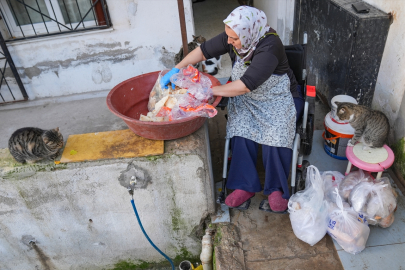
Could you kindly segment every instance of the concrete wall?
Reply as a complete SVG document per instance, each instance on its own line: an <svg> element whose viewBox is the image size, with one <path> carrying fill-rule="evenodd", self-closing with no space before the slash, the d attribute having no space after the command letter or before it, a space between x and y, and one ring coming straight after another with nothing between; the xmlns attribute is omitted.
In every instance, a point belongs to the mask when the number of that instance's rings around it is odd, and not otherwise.
<svg viewBox="0 0 405 270"><path fill-rule="evenodd" d="M138 264L142 261L151 262L166 261L147 241L143 235L134 214L126 187L132 175L137 175L139 189L135 190L134 200L144 227L152 241L171 258L187 259L183 256L198 256L201 251L201 240L196 236L200 223L215 207L206 153L206 130L203 128L186 138L165 142L165 155L149 158L121 159L114 160L54 165L44 164L22 166L14 163L7 149L0 149L0 269L8 270L21 269L27 270L64 269L76 270L97 269L112 269L114 264L124 261ZM138 175L133 168L143 172L144 178ZM31 246L30 240L36 241L36 246Z"/></svg>
<svg viewBox="0 0 405 270"><path fill-rule="evenodd" d="M391 125L396 127L392 130L391 135L395 135L396 140L404 137L405 133L404 127L405 113L405 104L403 98L405 90L405 47L402 45L405 44L405 6L403 1L397 0L364 0L368 3L387 13L393 13L393 21L391 25L385 47L379 72L373 102L373 108L378 109L384 112L390 120Z"/></svg>
<svg viewBox="0 0 405 270"><path fill-rule="evenodd" d="M295 0L254 0L254 6L259 9L265 12L267 17L268 23L272 28L276 30L282 40L284 45L288 45L292 44L293 23L294 17L294 10Z"/></svg>
<svg viewBox="0 0 405 270"><path fill-rule="evenodd" d="M174 63L173 58L182 45L177 0L109 0L108 4L113 28L109 29L77 34L72 34L7 43L9 50L17 67L30 99L54 96L58 96L110 89L120 82L127 79L144 73L173 67ZM191 0L184 0L188 39L190 41L194 32Z"/></svg>

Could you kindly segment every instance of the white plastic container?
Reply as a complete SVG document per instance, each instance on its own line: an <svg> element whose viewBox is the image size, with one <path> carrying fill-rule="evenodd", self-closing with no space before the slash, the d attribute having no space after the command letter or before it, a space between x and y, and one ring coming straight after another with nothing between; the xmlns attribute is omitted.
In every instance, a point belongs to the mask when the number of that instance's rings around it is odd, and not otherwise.
<svg viewBox="0 0 405 270"><path fill-rule="evenodd" d="M339 122L343 123L345 121L340 121L336 114L337 112L337 106L335 103L336 101L341 102L348 102L356 104L358 104L355 98L352 97L347 95L336 95L338 96L334 96L331 101L331 108L332 106L331 114L332 118Z"/></svg>

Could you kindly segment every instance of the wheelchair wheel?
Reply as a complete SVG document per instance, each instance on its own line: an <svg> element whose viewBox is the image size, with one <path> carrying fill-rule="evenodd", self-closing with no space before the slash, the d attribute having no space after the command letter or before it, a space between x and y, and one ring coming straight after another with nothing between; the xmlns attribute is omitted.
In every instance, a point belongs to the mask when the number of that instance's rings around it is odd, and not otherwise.
<svg viewBox="0 0 405 270"><path fill-rule="evenodd" d="M295 187L296 191L294 192L298 192L305 189L305 181L302 176L303 176L302 172L299 170L297 170L296 175L296 180Z"/></svg>
<svg viewBox="0 0 405 270"><path fill-rule="evenodd" d="M310 164L310 162L306 160L303 160L302 166L301 168L297 170L296 177L296 192L300 191L305 189L305 185L307 173L307 168Z"/></svg>
<svg viewBox="0 0 405 270"><path fill-rule="evenodd" d="M306 155L310 155L312 148L313 137L314 127L314 115L308 115L308 119L306 127L306 138L302 140L303 154Z"/></svg>

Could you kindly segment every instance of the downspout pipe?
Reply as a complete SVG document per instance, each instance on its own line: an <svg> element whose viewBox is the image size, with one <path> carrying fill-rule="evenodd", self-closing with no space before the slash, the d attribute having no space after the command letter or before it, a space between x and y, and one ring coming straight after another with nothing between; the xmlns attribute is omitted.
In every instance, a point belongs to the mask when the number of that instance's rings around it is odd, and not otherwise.
<svg viewBox="0 0 405 270"><path fill-rule="evenodd" d="M183 0L177 0L178 6L179 15L181 31L182 40L183 48L183 56L185 57L188 53L188 46L187 35L185 17Z"/></svg>

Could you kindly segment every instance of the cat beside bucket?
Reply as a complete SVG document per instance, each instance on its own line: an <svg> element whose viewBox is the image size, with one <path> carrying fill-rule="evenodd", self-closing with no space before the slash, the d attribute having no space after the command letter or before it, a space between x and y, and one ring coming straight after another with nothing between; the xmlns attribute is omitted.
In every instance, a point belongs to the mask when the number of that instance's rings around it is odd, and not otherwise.
<svg viewBox="0 0 405 270"><path fill-rule="evenodd" d="M367 150L371 148L382 148L387 141L390 127L388 118L382 112L365 107L367 106L358 105L356 100L352 97L345 95L338 95L331 99L332 110L326 115L324 124L325 130L323 137L325 141L324 146L326 153L335 158L343 160L347 160L346 155L346 150L347 146L353 146L358 142L363 144L362 150Z"/></svg>
<svg viewBox="0 0 405 270"><path fill-rule="evenodd" d="M357 105L357 101L352 97L345 95L338 95L332 98L331 103L332 110L325 116L324 122L325 130L322 135L324 139L324 149L326 153L334 158L341 160L347 160L346 155L346 149L349 142L354 135L355 131L348 121L344 120L340 120L337 115L337 104L334 102L349 102Z"/></svg>

